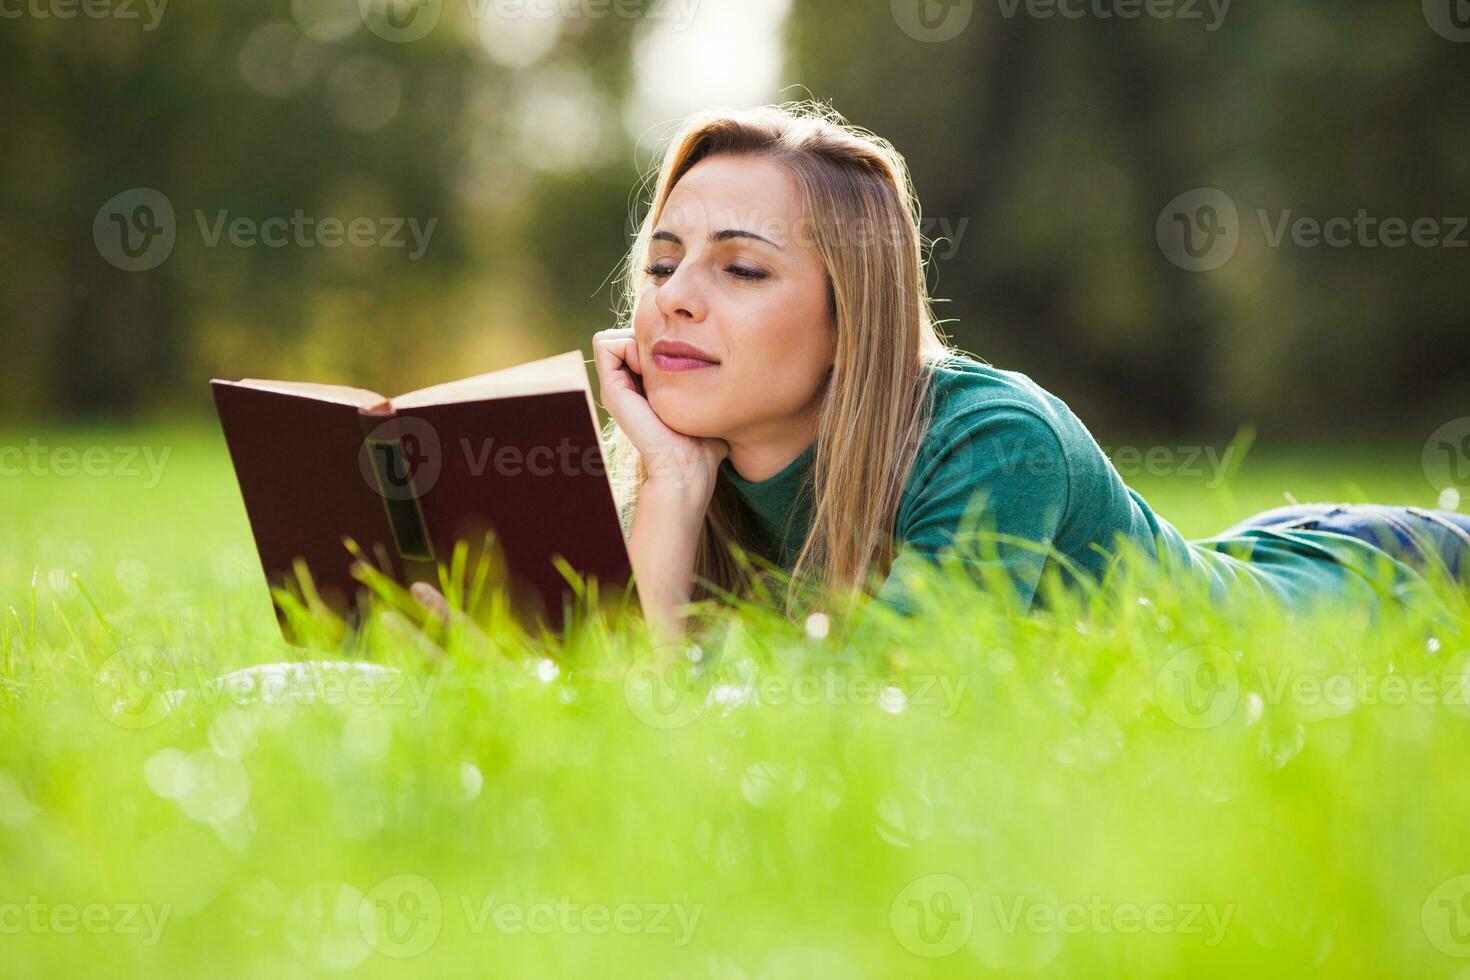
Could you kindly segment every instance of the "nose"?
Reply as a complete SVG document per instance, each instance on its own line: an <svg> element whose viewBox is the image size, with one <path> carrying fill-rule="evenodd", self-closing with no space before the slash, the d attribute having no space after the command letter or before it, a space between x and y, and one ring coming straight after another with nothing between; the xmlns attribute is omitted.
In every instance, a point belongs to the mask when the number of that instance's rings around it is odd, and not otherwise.
<svg viewBox="0 0 1470 980"><path fill-rule="evenodd" d="M706 288L696 263L687 257L678 266L670 277L657 287L655 293L656 305L664 317L670 319L685 319L697 322L702 321L707 314Z"/></svg>

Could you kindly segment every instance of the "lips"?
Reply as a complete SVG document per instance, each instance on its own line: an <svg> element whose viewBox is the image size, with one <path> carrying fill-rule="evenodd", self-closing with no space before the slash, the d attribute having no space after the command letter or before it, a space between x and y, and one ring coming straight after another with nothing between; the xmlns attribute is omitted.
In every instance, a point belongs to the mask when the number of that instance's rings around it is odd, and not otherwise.
<svg viewBox="0 0 1470 980"><path fill-rule="evenodd" d="M654 355L653 361L656 367L665 372L679 372L718 367L718 363L695 358L677 357L661 353Z"/></svg>
<svg viewBox="0 0 1470 980"><path fill-rule="evenodd" d="M718 366L719 362L701 349L684 342L661 339L652 346L653 363L662 371L677 372L696 370Z"/></svg>

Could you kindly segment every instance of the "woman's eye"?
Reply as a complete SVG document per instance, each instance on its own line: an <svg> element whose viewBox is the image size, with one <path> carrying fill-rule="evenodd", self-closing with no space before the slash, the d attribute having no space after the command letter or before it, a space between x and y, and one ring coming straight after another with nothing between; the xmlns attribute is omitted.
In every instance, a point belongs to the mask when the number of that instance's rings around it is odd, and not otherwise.
<svg viewBox="0 0 1470 980"><path fill-rule="evenodd" d="M763 270L747 266L733 264L725 267L726 271L737 279L756 281L768 278L769 274ZM645 267L645 273L656 281L669 277L677 269L674 265L664 262L656 262Z"/></svg>

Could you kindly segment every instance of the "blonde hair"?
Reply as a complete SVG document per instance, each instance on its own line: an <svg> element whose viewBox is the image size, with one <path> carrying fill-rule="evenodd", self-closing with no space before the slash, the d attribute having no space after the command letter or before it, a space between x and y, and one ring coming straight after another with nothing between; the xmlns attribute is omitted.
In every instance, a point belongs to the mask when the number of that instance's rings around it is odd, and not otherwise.
<svg viewBox="0 0 1470 980"><path fill-rule="evenodd" d="M797 585L811 577L836 591L870 588L886 574L892 561L899 500L929 420L929 364L954 353L937 332L926 284L919 208L904 159L888 142L845 121L836 111L817 102L796 102L739 110L709 110L691 117L665 148L652 197L622 269L621 323L631 326L637 299L647 280L645 262L652 234L675 183L699 161L719 154L760 155L783 165L799 186L805 229L820 254L828 276L828 298L835 334L835 356L820 409L816 452L806 493L812 494L812 527L792 568L783 611L792 613ZM739 596L751 586L750 569L730 548L757 555L736 489L721 475L713 494L696 551L694 601L722 591ZM648 473L642 458L613 421L606 430L614 488L627 523Z"/></svg>

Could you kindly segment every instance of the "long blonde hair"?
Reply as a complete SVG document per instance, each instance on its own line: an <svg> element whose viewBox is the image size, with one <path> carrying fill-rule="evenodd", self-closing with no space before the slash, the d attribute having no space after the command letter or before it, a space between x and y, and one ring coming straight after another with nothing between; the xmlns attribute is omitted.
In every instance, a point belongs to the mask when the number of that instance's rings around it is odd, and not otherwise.
<svg viewBox="0 0 1470 980"><path fill-rule="evenodd" d="M817 448L811 472L812 527L791 569L784 611L794 609L796 586L811 577L830 590L871 589L891 565L900 495L929 421L929 364L954 353L937 332L926 284L919 207L903 157L885 140L846 122L832 107L810 101L739 110L709 110L691 117L666 146L651 200L623 266L620 322L631 327L637 299L647 280L645 262L652 234L675 183L699 161L718 154L764 155L785 167L799 186L806 228L826 267L830 310L835 330L835 355L819 414ZM735 489L721 475L713 494L696 551L694 600L708 598L714 588L740 596L751 586L750 569L730 549L734 544L747 554L757 553ZM646 465L625 435L610 421L606 433L614 487L627 525L647 475Z"/></svg>

